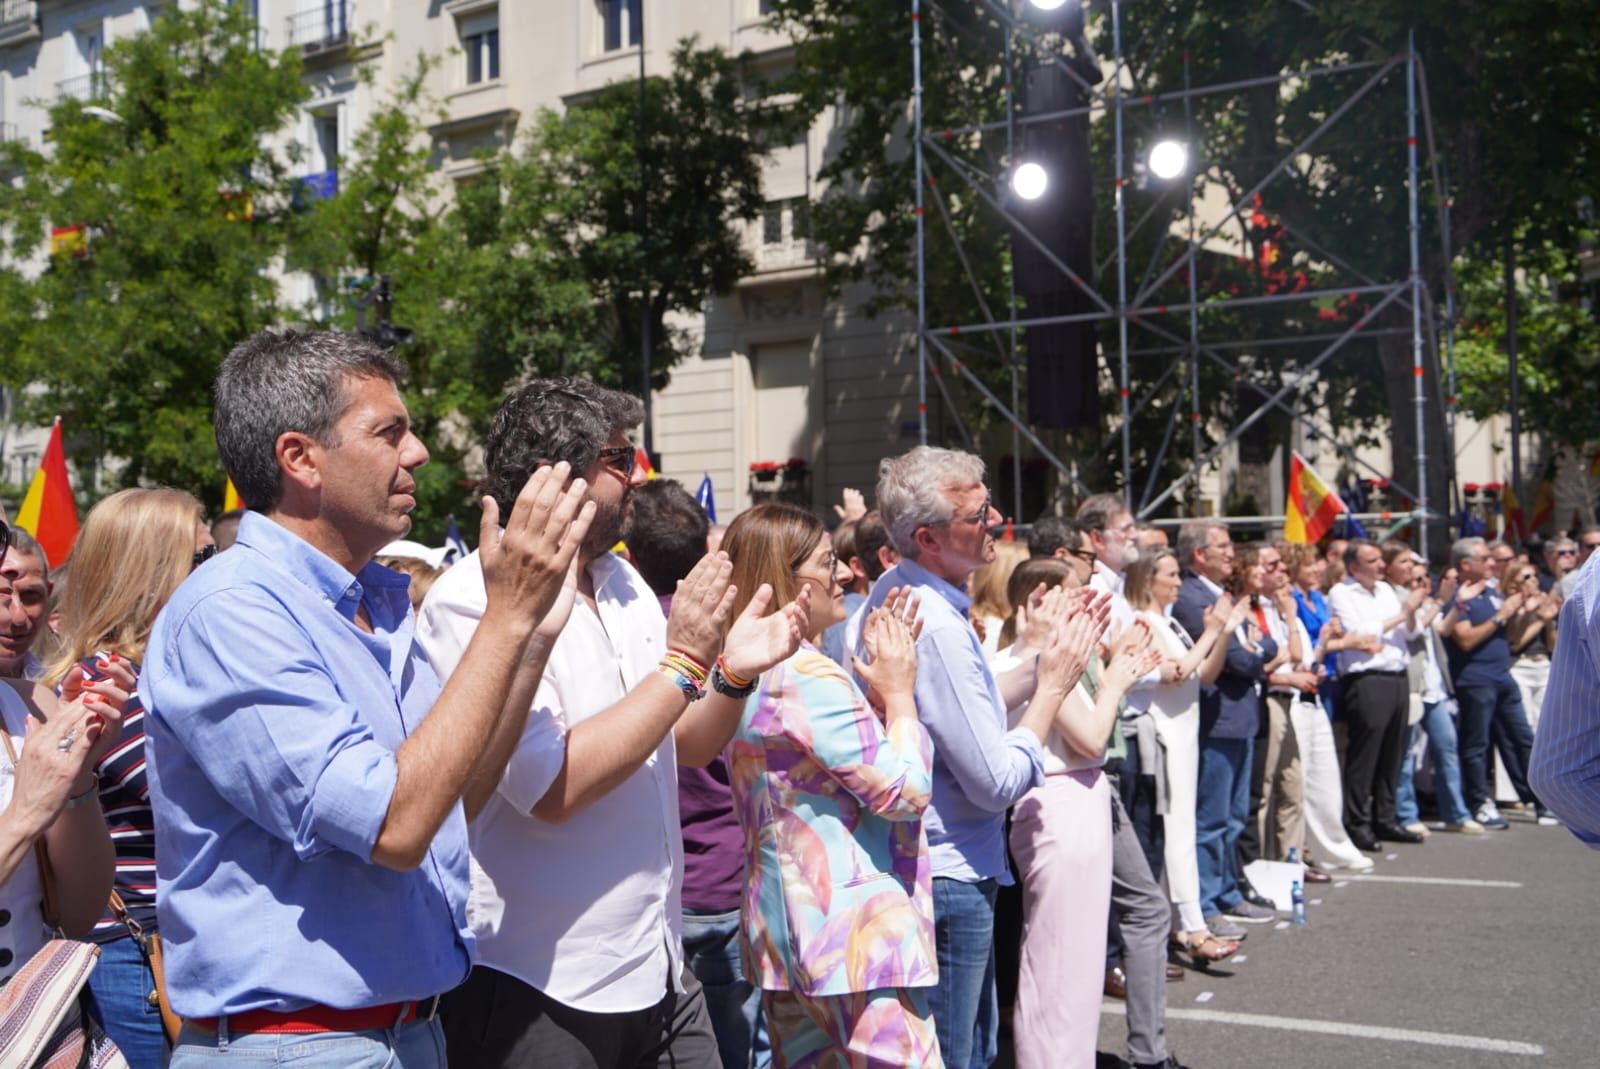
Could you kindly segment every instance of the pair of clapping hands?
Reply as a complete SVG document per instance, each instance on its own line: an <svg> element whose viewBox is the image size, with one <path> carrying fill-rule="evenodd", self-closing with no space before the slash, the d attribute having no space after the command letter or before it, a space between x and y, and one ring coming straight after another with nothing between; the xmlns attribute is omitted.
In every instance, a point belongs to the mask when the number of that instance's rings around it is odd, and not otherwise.
<svg viewBox="0 0 1600 1069"><path fill-rule="evenodd" d="M1042 583L1018 610L1017 632L1024 647L1039 650L1037 670L1039 686L1052 685L1064 693L1072 689L1087 670L1090 658L1104 656L1106 667L1099 685L1125 691L1135 681L1155 670L1165 659L1147 622L1138 618L1112 642L1102 648L1102 641L1111 619L1112 595L1086 587L1045 589Z"/></svg>
<svg viewBox="0 0 1600 1069"><path fill-rule="evenodd" d="M536 470L525 484L502 528L497 504L491 496L482 498L480 553L488 602L486 613L503 612L517 619L538 621L533 636L551 644L569 619L578 589L579 551L595 514L596 504L585 500L589 484L582 478L571 478L571 467L564 462ZM774 591L763 583L736 620L730 620L738 589L731 583L732 565L726 553L718 551L702 558L676 588L667 623L666 645L709 665L723 655L729 668L740 677L753 678L793 654L806 634L810 593L807 587L779 611L768 614Z"/></svg>
<svg viewBox="0 0 1600 1069"><path fill-rule="evenodd" d="M125 704L136 687L136 676L129 663L113 655L97 657L93 673L75 664L63 681L60 699L45 720L29 719L25 744L17 759L12 804L29 834L42 834L69 803L98 788L95 768L120 738Z"/></svg>

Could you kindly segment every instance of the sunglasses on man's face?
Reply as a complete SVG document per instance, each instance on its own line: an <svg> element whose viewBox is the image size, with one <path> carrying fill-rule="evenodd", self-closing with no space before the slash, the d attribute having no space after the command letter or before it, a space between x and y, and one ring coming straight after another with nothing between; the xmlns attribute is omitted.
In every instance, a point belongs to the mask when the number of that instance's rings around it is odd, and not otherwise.
<svg viewBox="0 0 1600 1069"><path fill-rule="evenodd" d="M596 460L626 478L631 478L636 462L636 451L634 446L629 446L610 447L600 450Z"/></svg>

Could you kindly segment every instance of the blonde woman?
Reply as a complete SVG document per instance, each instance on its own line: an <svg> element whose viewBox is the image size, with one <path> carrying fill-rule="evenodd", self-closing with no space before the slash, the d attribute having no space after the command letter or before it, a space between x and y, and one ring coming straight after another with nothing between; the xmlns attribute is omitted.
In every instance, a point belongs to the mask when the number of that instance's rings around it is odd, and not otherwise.
<svg viewBox="0 0 1600 1069"><path fill-rule="evenodd" d="M1126 569L1124 593L1138 617L1146 622L1164 659L1160 685L1151 691L1148 708L1165 749L1168 803L1164 824L1165 883L1178 921L1175 941L1200 968L1233 955L1239 943L1218 938L1208 928L1201 907L1199 874L1195 842L1199 757L1199 709L1200 685L1213 685L1225 665L1229 636L1243 624L1249 607L1225 594L1204 614L1205 628L1196 641L1169 615L1183 581L1176 554L1167 548L1144 552Z"/></svg>
<svg viewBox="0 0 1600 1069"><path fill-rule="evenodd" d="M91 679L104 675L114 665L126 665L136 677L155 618L184 579L216 550L197 499L174 489L128 489L101 500L87 515L69 560L71 580L62 603L62 646L47 668L47 679L62 684L64 696L71 696L78 667ZM135 694L126 704L121 742L97 760L94 769L116 852L116 888L132 920L148 935L155 936L155 835L145 771L143 709ZM156 984L144 949L120 918L106 911L88 937L101 946L101 957L88 985L102 1023L134 1069L157 1069L167 1063L167 1046L159 1007L150 1002Z"/></svg>

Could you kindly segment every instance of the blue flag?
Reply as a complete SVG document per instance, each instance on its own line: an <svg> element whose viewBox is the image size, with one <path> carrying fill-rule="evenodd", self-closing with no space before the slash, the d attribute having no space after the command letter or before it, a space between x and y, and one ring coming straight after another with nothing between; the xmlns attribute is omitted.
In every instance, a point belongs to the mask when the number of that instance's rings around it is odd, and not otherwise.
<svg viewBox="0 0 1600 1069"><path fill-rule="evenodd" d="M455 518L452 513L448 518L447 527L445 564L451 564L469 554L459 531Z"/></svg>
<svg viewBox="0 0 1600 1069"><path fill-rule="evenodd" d="M705 512L712 525L718 522L714 498L714 490L712 481L708 473L705 473L696 493L696 500Z"/></svg>
<svg viewBox="0 0 1600 1069"><path fill-rule="evenodd" d="M1461 538L1484 536L1486 529L1485 521L1469 509L1463 509L1460 515L1458 523Z"/></svg>

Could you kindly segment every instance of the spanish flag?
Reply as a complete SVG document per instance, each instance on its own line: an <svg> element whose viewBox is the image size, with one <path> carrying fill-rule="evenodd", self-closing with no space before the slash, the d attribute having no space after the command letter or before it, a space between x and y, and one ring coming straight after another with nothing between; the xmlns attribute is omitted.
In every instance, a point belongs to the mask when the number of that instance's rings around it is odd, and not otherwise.
<svg viewBox="0 0 1600 1069"><path fill-rule="evenodd" d="M1318 542L1331 528L1336 518L1347 511L1342 499L1320 478L1300 454L1292 452L1287 494L1284 534L1285 540L1292 543L1310 544Z"/></svg>
<svg viewBox="0 0 1600 1069"><path fill-rule="evenodd" d="M1501 538L1513 538L1520 542L1527 540L1527 524L1524 512L1512 482L1508 480L1503 486L1502 495L1503 521Z"/></svg>
<svg viewBox="0 0 1600 1069"><path fill-rule="evenodd" d="M38 470L34 476L17 516L17 526L26 530L34 537L44 551L52 568L59 567L66 559L74 543L79 527L75 502L70 484L58 416L55 421Z"/></svg>
<svg viewBox="0 0 1600 1069"><path fill-rule="evenodd" d="M642 446L637 446L635 450L635 466L642 469L645 473L647 481L657 479L658 475L651 462L648 454Z"/></svg>
<svg viewBox="0 0 1600 1069"><path fill-rule="evenodd" d="M223 511L226 512L244 508L242 500L230 478L226 482L224 496Z"/></svg>

